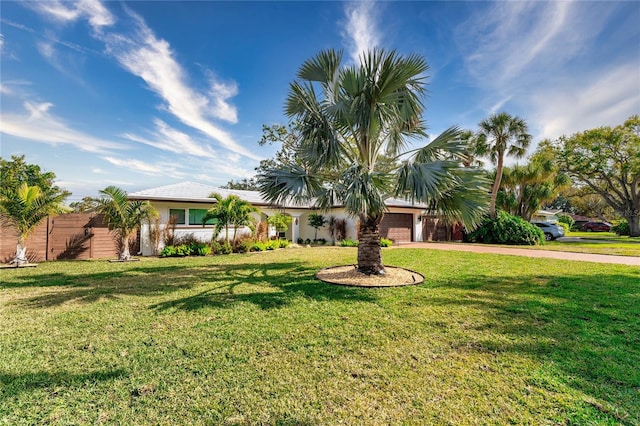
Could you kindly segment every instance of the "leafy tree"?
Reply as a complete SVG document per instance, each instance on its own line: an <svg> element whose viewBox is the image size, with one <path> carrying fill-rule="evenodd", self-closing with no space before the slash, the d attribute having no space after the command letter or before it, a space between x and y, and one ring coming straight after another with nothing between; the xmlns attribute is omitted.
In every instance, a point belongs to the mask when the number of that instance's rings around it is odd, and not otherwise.
<svg viewBox="0 0 640 426"><path fill-rule="evenodd" d="M556 167L553 148L548 141L542 141L536 152L532 155L527 164L504 168L500 191L497 197L497 205L506 211L530 221L533 214L537 211L546 203L554 199L563 188L571 184L571 180L567 175L558 171Z"/></svg>
<svg viewBox="0 0 640 426"><path fill-rule="evenodd" d="M531 136L528 132L528 127L526 122L520 117L514 117L504 112L501 113L494 114L479 123L478 140L476 145L478 154L488 156L492 163L496 165L495 179L491 190L490 213L491 218L495 218L496 212L496 203L498 191L500 187L503 173L505 155L517 158L522 158L525 154L531 140Z"/></svg>
<svg viewBox="0 0 640 426"><path fill-rule="evenodd" d="M63 190L54 184L56 175L52 172L46 172L41 170L40 166L26 163L24 155L20 156L12 156L10 161L0 158L0 188L12 188L16 191L24 182L29 186L35 186L39 187L41 192L47 195L61 194L64 193L68 196L70 193Z"/></svg>
<svg viewBox="0 0 640 426"><path fill-rule="evenodd" d="M287 201L304 201L315 200L321 209L327 209L340 202L349 214L360 219L358 255L358 270L368 274L384 273L381 254L379 226L386 209L385 199L394 196L423 203L448 218L461 218L472 229L482 216L486 190L485 181L478 169L461 167L465 145L460 139L460 131L456 128L449 129L425 146L413 151L407 151L408 139L426 137L422 116L427 64L421 57L414 55L403 57L394 51L374 50L362 56L360 65L342 66L342 52L326 50L304 63L298 71L299 81L292 82L286 104L286 115L297 120L300 137L297 155L305 168L298 162L287 162L264 170L258 177L260 191L271 204L281 204ZM393 159L406 158L389 169L381 168L379 161L384 155Z"/></svg>
<svg viewBox="0 0 640 426"><path fill-rule="evenodd" d="M594 193L598 194L606 203L629 222L630 236L640 236L640 116L634 115L628 119L621 125L614 127L603 127L576 133L569 137L563 136L557 142L558 156L560 167L580 184L586 186Z"/></svg>
<svg viewBox="0 0 640 426"><path fill-rule="evenodd" d="M215 203L207 212L202 221L203 227L208 220L215 219L214 234L214 239L220 233L222 229L225 229L225 241L229 244L229 227L234 226L232 243L236 244L237 228L245 226L251 226L253 223L251 215L260 211L248 202L235 195L230 195L224 198L218 193L213 193L209 196L214 199Z"/></svg>
<svg viewBox="0 0 640 426"><path fill-rule="evenodd" d="M25 240L47 216L64 212L65 208L63 204L64 199L68 196L68 192L44 192L38 185L30 186L24 181L17 187L1 187L0 192L0 221L5 225L16 229L19 233L16 256L12 262L18 265L28 262L22 253L26 253Z"/></svg>
<svg viewBox="0 0 640 426"><path fill-rule="evenodd" d="M75 213L88 212L93 211L96 207L96 203L94 197L85 196L87 197L83 197L81 201L73 202L68 205L73 211Z"/></svg>
<svg viewBox="0 0 640 426"><path fill-rule="evenodd" d="M134 200L129 200L126 191L114 186L109 186L104 189L99 191L101 196L95 199L97 212L103 215L103 219L110 231L114 232L119 249L119 254L118 259L122 261L127 261L131 259L130 248L130 241L140 227L143 221L147 221L157 215L158 213L148 201Z"/></svg>
<svg viewBox="0 0 640 426"><path fill-rule="evenodd" d="M20 156L12 156L10 160L0 158L0 219L5 225L15 228L19 234L17 252L14 261L19 264L27 261L21 259L20 252L27 250L24 246L25 238L49 215L65 212L66 208L63 205L64 200L71 194L55 185L55 174L51 172L44 172L38 165L26 163L24 154Z"/></svg>
<svg viewBox="0 0 640 426"><path fill-rule="evenodd" d="M258 190L257 183L255 178L245 178L236 181L232 180L228 181L227 184L222 186L222 188L233 190L239 190L256 191ZM261 160L264 161L266 160Z"/></svg>
<svg viewBox="0 0 640 426"><path fill-rule="evenodd" d="M324 226L327 221L323 215L315 213L311 213L308 218L308 221L309 225L315 229L315 233L314 240L317 240L317 237L318 229Z"/></svg>
<svg viewBox="0 0 640 426"><path fill-rule="evenodd" d="M275 228L277 232L285 232L288 228L292 221L292 217L288 215L281 213L277 213L267 218L267 223Z"/></svg>

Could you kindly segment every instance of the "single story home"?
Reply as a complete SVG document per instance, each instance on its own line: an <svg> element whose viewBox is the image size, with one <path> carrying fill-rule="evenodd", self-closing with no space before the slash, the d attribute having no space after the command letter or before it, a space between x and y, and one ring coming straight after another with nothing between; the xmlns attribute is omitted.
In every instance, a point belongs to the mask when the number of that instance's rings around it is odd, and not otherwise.
<svg viewBox="0 0 640 426"><path fill-rule="evenodd" d="M558 214L563 212L561 209L559 210L555 210L551 211L545 210L539 210L531 216L531 221L544 221L554 223L558 223L559 219Z"/></svg>
<svg viewBox="0 0 640 426"><path fill-rule="evenodd" d="M204 241L211 240L213 224L202 226L202 218L215 201L208 196L213 193L218 193L224 198L232 194L250 203L261 210L260 218L257 214L255 219L262 219L280 212L291 216L293 221L283 236L294 243L299 239L314 239L316 230L308 224L310 213L320 213L327 217L332 215L347 220L347 238L357 240L356 219L349 216L342 207L338 206L326 212L321 212L311 204L303 205L270 206L257 191L230 190L191 182L183 182L139 191L128 194L130 200L148 200L160 214L160 224L166 224L172 215L177 219L175 231L176 237L191 234ZM461 239L461 234L425 211L424 207L406 200L388 199L387 204L388 210L381 224L381 235L397 243L404 242L446 239ZM143 255L151 255L155 252L151 242L148 224L143 224L141 231L141 251ZM318 238L330 239L327 227L318 229ZM276 229L269 229L269 236L276 236ZM237 230L241 232L249 230Z"/></svg>

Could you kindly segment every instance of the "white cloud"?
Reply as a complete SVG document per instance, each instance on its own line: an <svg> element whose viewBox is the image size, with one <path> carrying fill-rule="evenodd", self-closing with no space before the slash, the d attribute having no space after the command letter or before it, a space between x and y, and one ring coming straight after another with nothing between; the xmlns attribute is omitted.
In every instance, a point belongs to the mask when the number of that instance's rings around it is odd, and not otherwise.
<svg viewBox="0 0 640 426"><path fill-rule="evenodd" d="M180 154L185 154L208 158L216 158L217 154L210 146L196 142L187 134L179 131L171 127L162 120L155 119L154 124L156 129L152 134L153 139L145 138L129 133L124 134L123 137L132 141L144 144L163 150Z"/></svg>
<svg viewBox="0 0 640 426"><path fill-rule="evenodd" d="M136 22L137 31L133 35L111 34L103 38L109 53L114 56L125 69L143 79L151 90L165 100L167 110L185 124L220 142L227 149L253 159L260 158L234 141L231 135L206 118L210 116L224 119L233 123L237 122L236 109L225 101L238 91L233 84L223 84L214 80L208 97L203 95L188 85L185 72L175 59L174 54L168 42L157 38L140 17L131 12L132 19Z"/></svg>
<svg viewBox="0 0 640 426"><path fill-rule="evenodd" d="M104 153L110 150L125 148L121 144L94 137L88 134L72 129L61 119L49 113L49 109L53 107L53 103L45 102L38 103L27 101L23 104L27 114L19 114L11 113L3 114L0 132L9 135L51 145L64 144L71 145L83 151L98 153Z"/></svg>
<svg viewBox="0 0 640 426"><path fill-rule="evenodd" d="M532 97L537 112L534 117L536 122L540 123L540 138L552 138L606 125L613 126L622 124L626 118L640 111L640 81L637 64L631 63L607 70L603 73L593 74L586 76L573 77L565 81L562 89L555 88L539 92Z"/></svg>
<svg viewBox="0 0 640 426"><path fill-rule="evenodd" d="M377 8L381 7L381 3L370 1L364 1L362 2L350 2L345 5L345 14L347 19L345 25L343 36L349 48L351 57L354 63L359 63L361 54L379 45L381 36L380 36L376 21L376 14Z"/></svg>
<svg viewBox="0 0 640 426"><path fill-rule="evenodd" d="M99 32L106 26L112 26L115 22L115 17L104 6L99 0L82 0L75 2L64 2L57 0L52 1L46 1L29 3L29 6L42 14L62 23L74 22L83 18L87 19L94 31Z"/></svg>
<svg viewBox="0 0 640 426"><path fill-rule="evenodd" d="M174 165L166 163L153 164L134 159L119 159L114 157L106 156L102 159L116 166L125 168L134 171L150 175L171 175L175 173L176 169Z"/></svg>

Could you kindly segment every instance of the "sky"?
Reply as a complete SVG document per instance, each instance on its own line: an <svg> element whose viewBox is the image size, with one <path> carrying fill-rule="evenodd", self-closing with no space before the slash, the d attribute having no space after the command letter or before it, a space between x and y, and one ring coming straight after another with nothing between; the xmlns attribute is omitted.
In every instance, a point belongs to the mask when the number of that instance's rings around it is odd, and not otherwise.
<svg viewBox="0 0 640 426"><path fill-rule="evenodd" d="M215 1L40 1L14 2L0 1L0 155L7 159L13 155L26 155L26 160L56 174L58 185L72 192L69 202L96 195L111 184L131 192L185 181L221 186L229 181L251 177L261 159L272 157L278 146L259 146L263 125L287 124L283 102L301 64L325 48L343 49L347 63L357 63L360 53L375 47L424 56L429 65L425 120L430 134L436 135L454 124L474 131L481 120L502 111L525 118L535 143L603 125L616 126L640 111L640 2L590 1L434 2Z"/></svg>

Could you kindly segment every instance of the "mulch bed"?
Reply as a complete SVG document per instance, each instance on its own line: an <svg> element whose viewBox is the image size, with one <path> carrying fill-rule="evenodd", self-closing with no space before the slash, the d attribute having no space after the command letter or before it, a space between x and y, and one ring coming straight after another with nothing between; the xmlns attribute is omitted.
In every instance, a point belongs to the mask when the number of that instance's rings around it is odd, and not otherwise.
<svg viewBox="0 0 640 426"><path fill-rule="evenodd" d="M326 283L346 286L369 287L394 287L420 284L424 282L424 276L416 272L401 268L390 266L385 266L386 275L367 275L358 271L356 265L345 265L322 269L316 273L316 278Z"/></svg>

